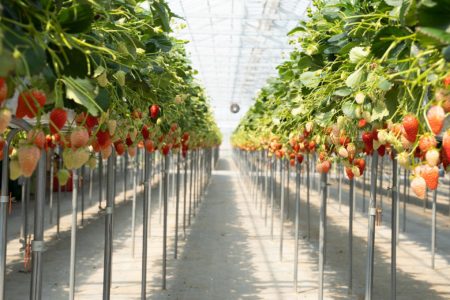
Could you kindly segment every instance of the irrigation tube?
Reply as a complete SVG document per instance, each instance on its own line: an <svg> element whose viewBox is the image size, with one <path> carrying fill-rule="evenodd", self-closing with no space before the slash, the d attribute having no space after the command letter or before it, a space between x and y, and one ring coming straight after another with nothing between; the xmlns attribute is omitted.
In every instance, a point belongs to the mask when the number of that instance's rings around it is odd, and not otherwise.
<svg viewBox="0 0 450 300"><path fill-rule="evenodd" d="M365 300L371 300L373 291L374 257L375 231L376 204L376 196L377 186L376 188L377 178L378 152L374 151L371 164L371 175L370 196L369 209L368 238L368 250L366 272L365 295Z"/></svg>
<svg viewBox="0 0 450 300"><path fill-rule="evenodd" d="M318 292L320 300L323 299L324 272L324 268L326 256L326 215L327 193L327 173L321 173L321 187L322 193L320 211L320 216L319 239L319 290Z"/></svg>
<svg viewBox="0 0 450 300"><path fill-rule="evenodd" d="M114 178L115 156L115 152L113 148L112 153L108 159L107 168L107 184L106 188L107 190L105 222L105 236L104 259L104 264L103 287L103 299L110 299L112 260L113 234L113 220L114 198Z"/></svg>
<svg viewBox="0 0 450 300"><path fill-rule="evenodd" d="M353 178L352 177L349 181L350 188L349 193L349 221L348 252L349 261L348 286L349 294L351 294L352 286L353 263L353 223L354 205L353 207L354 199L354 187L355 183Z"/></svg>
<svg viewBox="0 0 450 300"><path fill-rule="evenodd" d="M147 267L147 255L148 233L148 222L149 200L148 202L151 186L149 185L150 171L150 165L151 163L150 158L150 154L146 151L144 151L144 176L143 180L144 184L143 210L143 234L142 259L141 290L141 299L146 299Z"/></svg>
<svg viewBox="0 0 450 300"><path fill-rule="evenodd" d="M73 178L72 176L73 181L72 202L72 207L71 230L70 259L69 282L69 300L73 300L75 296L75 279L76 255L77 219L77 207L78 185L78 170L74 168L73 173Z"/></svg>
<svg viewBox="0 0 450 300"><path fill-rule="evenodd" d="M44 250L44 219L45 201L46 179L46 151L42 149L36 176L37 177L36 192L37 197L35 203L34 235L34 239L31 244L32 256L32 268L31 285L30 300L40 300L42 296L42 253ZM6 165L7 160L2 162ZM8 150L3 152L8 154Z"/></svg>
<svg viewBox="0 0 450 300"><path fill-rule="evenodd" d="M167 220L168 214L167 216L168 210L167 204L168 198L168 181L169 173L170 155L166 155L164 157L164 161L163 184L163 193L164 191L163 208L164 211L163 216L163 251L162 274L162 289L165 290L166 288L166 273L167 251Z"/></svg>
<svg viewBox="0 0 450 300"><path fill-rule="evenodd" d="M398 226L398 196L397 198L398 178L397 159L395 159L396 155L395 151L392 152L394 158L392 161L392 197L391 220L391 300L396 299L396 254Z"/></svg>
<svg viewBox="0 0 450 300"><path fill-rule="evenodd" d="M296 183L295 188L296 186L295 193L295 236L294 269L294 287L295 291L297 291L298 281L298 259L299 253L298 255L299 231L299 225L300 203L300 197L301 175L301 167L300 163L296 160Z"/></svg>
<svg viewBox="0 0 450 300"><path fill-rule="evenodd" d="M5 281L6 261L7 237L7 228L8 206L9 199L8 194L8 182L9 176L8 172L9 160L9 145L13 137L17 134L18 130L12 130L8 135L4 145L3 152L2 175L1 179L2 181L0 199L0 219L1 217L0 226L0 299L3 300L4 298L4 285ZM26 244L26 237L25 242Z"/></svg>

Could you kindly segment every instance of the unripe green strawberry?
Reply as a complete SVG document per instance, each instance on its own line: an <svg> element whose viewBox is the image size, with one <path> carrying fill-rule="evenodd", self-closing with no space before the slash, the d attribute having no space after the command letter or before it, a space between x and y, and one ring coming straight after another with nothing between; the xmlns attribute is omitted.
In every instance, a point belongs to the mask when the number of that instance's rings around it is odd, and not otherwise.
<svg viewBox="0 0 450 300"><path fill-rule="evenodd" d="M105 71L99 75L96 79L98 84L102 87L106 87L107 86L109 82L108 80L106 71Z"/></svg>
<svg viewBox="0 0 450 300"><path fill-rule="evenodd" d="M107 124L108 125L108 129L111 136L113 136L115 133L117 126L117 121L115 120L109 120Z"/></svg>
<svg viewBox="0 0 450 300"><path fill-rule="evenodd" d="M410 163L409 160L408 153L404 152L402 152L397 155L397 160L400 166L405 167L403 168L408 168Z"/></svg>
<svg viewBox="0 0 450 300"><path fill-rule="evenodd" d="M59 185L62 186L66 185L70 177L70 172L66 169L60 169L59 171L58 169L57 176Z"/></svg>
<svg viewBox="0 0 450 300"><path fill-rule="evenodd" d="M17 159L11 159L9 163L9 176L11 180L15 180L17 179L21 176L21 172L19 163Z"/></svg>
<svg viewBox="0 0 450 300"><path fill-rule="evenodd" d="M96 159L94 156L91 156L87 163L87 165L88 165L90 169L95 169L97 164L97 160Z"/></svg>
<svg viewBox="0 0 450 300"><path fill-rule="evenodd" d="M115 79L116 79L120 86L125 86L125 77L126 73L124 71L120 70L118 71L114 74Z"/></svg>

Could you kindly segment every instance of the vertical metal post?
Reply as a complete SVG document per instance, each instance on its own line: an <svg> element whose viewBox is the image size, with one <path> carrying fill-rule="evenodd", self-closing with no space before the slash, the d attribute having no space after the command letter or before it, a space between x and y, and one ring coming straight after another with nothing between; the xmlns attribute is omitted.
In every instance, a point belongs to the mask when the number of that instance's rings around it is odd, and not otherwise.
<svg viewBox="0 0 450 300"><path fill-rule="evenodd" d="M366 170L364 170L363 177L363 185L362 202L362 212L365 213L366 209Z"/></svg>
<svg viewBox="0 0 450 300"><path fill-rule="evenodd" d="M148 193L147 198L148 204L148 208L147 212L148 216L148 236L151 237L151 227L152 229L151 222L151 217L152 197L152 184L153 164L153 153L149 153L148 156L149 156L149 160L148 165L149 163L148 170L148 176L147 174L146 179L148 186ZM146 152L145 148L143 151Z"/></svg>
<svg viewBox="0 0 450 300"><path fill-rule="evenodd" d="M188 152L190 152L190 169L189 178L190 184L189 193L189 197L188 216L188 226L192 225L191 224L191 218L192 206L193 188L193 162L194 154L192 150Z"/></svg>
<svg viewBox="0 0 450 300"><path fill-rule="evenodd" d="M320 300L323 299L324 272L324 268L326 257L326 215L327 193L327 173L321 173L321 185L322 193L320 211L320 216L319 239L319 290L318 292Z"/></svg>
<svg viewBox="0 0 450 300"><path fill-rule="evenodd" d="M46 152L42 149L36 176L37 179L35 208L34 231L34 239L31 244L32 256L32 266L31 283L30 300L40 300L42 297L42 267L43 263L42 258L42 253L44 250L44 219L45 201L46 179ZM6 166L7 159L6 161L4 157L3 162ZM4 150L4 153L8 154L8 151Z"/></svg>
<svg viewBox="0 0 450 300"><path fill-rule="evenodd" d="M371 300L373 291L373 275L374 261L375 227L376 206L377 178L378 152L374 151L372 159L371 170L370 200L369 205L369 213L368 236L368 249L367 262L366 273L365 296L365 300Z"/></svg>
<svg viewBox="0 0 450 300"><path fill-rule="evenodd" d="M149 193L151 192L149 184L150 172L150 155L148 151L144 150L144 176L143 180L144 184L143 209L143 239L142 253L141 286L141 299L146 299L147 270L147 266L148 230L149 200Z"/></svg>
<svg viewBox="0 0 450 300"><path fill-rule="evenodd" d="M181 155L179 150L177 154L176 171L176 183L175 181L176 189L176 203L175 224L175 233L174 254L174 258L177 259L178 249L178 232L179 214L179 210L180 190L180 167L181 161L180 157Z"/></svg>
<svg viewBox="0 0 450 300"><path fill-rule="evenodd" d="M127 192L128 168L128 155L126 152L124 155L124 184L123 188L124 200L125 202L127 199Z"/></svg>
<svg viewBox="0 0 450 300"><path fill-rule="evenodd" d="M275 183L275 176L277 165L277 160L275 156L276 155L273 155L270 169L271 175L271 185L270 192L271 212L271 218L270 231L271 239L273 240L274 217L274 203Z"/></svg>
<svg viewBox="0 0 450 300"><path fill-rule="evenodd" d="M60 206L61 190L62 188L60 183L58 181L58 189L56 206L57 214L56 222L57 236L59 239L60 227ZM61 152L61 148L59 148L58 167L60 170L63 165L63 162Z"/></svg>
<svg viewBox="0 0 450 300"><path fill-rule="evenodd" d="M188 162L187 153L185 157L184 155L183 163L184 161L184 170L183 181L184 185L183 192L183 235L185 239L186 237L186 222L187 202L187 176Z"/></svg>
<svg viewBox="0 0 450 300"><path fill-rule="evenodd" d="M169 171L170 155L166 155L164 158L164 171L163 175L164 197L163 210L164 208L163 225L163 251L162 274L162 289L165 290L166 288L166 272L167 252L167 220L168 214L167 216L168 210L167 204L168 196L168 179L169 175L168 173Z"/></svg>
<svg viewBox="0 0 450 300"><path fill-rule="evenodd" d="M337 168L338 172L338 195L339 207L339 211L341 211L342 193L342 173L341 166L339 163Z"/></svg>
<svg viewBox="0 0 450 300"><path fill-rule="evenodd" d="M284 223L284 214L285 190L286 178L285 178L287 174L284 174L283 168L284 166L284 158L281 162L280 160L281 168L281 188L280 209L280 238L279 253L280 261L282 261L283 251L283 243ZM289 163L288 161L286 165L290 164Z"/></svg>
<svg viewBox="0 0 450 300"><path fill-rule="evenodd" d="M307 194L307 235L307 239L310 240L310 154L309 154L307 156L306 154L307 161L306 166L307 180L306 178Z"/></svg>
<svg viewBox="0 0 450 300"><path fill-rule="evenodd" d="M75 283L76 261L76 252L77 230L77 217L78 209L77 211L78 183L78 170L74 169L73 171L73 179L74 185L73 183L72 200L72 213L71 234L70 259L69 282L69 299L72 300L75 298Z"/></svg>
<svg viewBox="0 0 450 300"><path fill-rule="evenodd" d="M397 177L398 173L397 166L397 162L395 151L393 151L392 170L392 197L391 220L391 300L396 300L396 254L398 226L398 199L397 194L398 182Z"/></svg>
<svg viewBox="0 0 450 300"><path fill-rule="evenodd" d="M85 172L85 167L84 164L81 168L80 183L81 202L81 224L83 227L84 223L84 219L85 201L85 191L84 184L85 180L84 176Z"/></svg>
<svg viewBox="0 0 450 300"><path fill-rule="evenodd" d="M286 173L287 171L286 178L286 190L285 195L286 201L285 199L286 207L286 219L289 220L290 218L290 168L290 160L288 159L286 159Z"/></svg>
<svg viewBox="0 0 450 300"><path fill-rule="evenodd" d="M159 153L159 174L160 172L159 184L159 224L161 224L162 216L162 212L163 190L164 163L164 158L162 154L163 153Z"/></svg>
<svg viewBox="0 0 450 300"><path fill-rule="evenodd" d="M98 172L99 180L99 187L98 185L99 193L99 206L98 204L99 209L103 209L102 208L101 204L102 206L103 194L103 159L100 153L99 154L99 174Z"/></svg>
<svg viewBox="0 0 450 300"><path fill-rule="evenodd" d="M132 257L136 256L135 255L135 231L136 211L136 201L137 187L138 161L137 157L134 157L133 166L133 186L132 207L131 227L132 245Z"/></svg>
<svg viewBox="0 0 450 300"><path fill-rule="evenodd" d="M352 178L353 179L349 179L350 188L349 195L349 227L348 248L349 265L348 284L349 294L351 294L352 286L353 263L353 220L354 206L353 208L354 198L353 194L354 188L354 179Z"/></svg>
<svg viewBox="0 0 450 300"><path fill-rule="evenodd" d="M53 190L54 164L53 150L49 150L50 162L50 179L49 198L49 222L51 226L53 223Z"/></svg>
<svg viewBox="0 0 450 300"><path fill-rule="evenodd" d="M92 205L93 197L92 198L93 184L93 169L91 168L89 168L89 204Z"/></svg>
<svg viewBox="0 0 450 300"><path fill-rule="evenodd" d="M433 192L432 214L432 227L431 254L431 265L432 269L435 269L435 260L436 240L436 210L437 194L437 190L436 188Z"/></svg>
<svg viewBox="0 0 450 300"><path fill-rule="evenodd" d="M103 287L103 299L105 300L110 299L111 279L112 272L113 230L113 221L114 199L115 198L114 191L114 178L115 156L115 151L112 149L112 153L108 159L107 168L107 184L106 188L107 192L106 204L105 225L105 236L104 259L104 264Z"/></svg>
<svg viewBox="0 0 450 300"><path fill-rule="evenodd" d="M264 158L265 157L264 161L265 161L264 165L265 169L265 182L264 187L265 185L265 193L264 191L265 198L264 196L265 202L265 212L264 214L265 226L267 226L268 206L268 200L269 191L268 193L269 187L268 188L269 181L268 175L269 177L269 167L270 169L269 161L268 152L266 149Z"/></svg>
<svg viewBox="0 0 450 300"><path fill-rule="evenodd" d="M383 201L384 191L383 187L384 167L384 156L381 157L380 176L380 206L382 210L383 208ZM382 221L383 216L381 213L380 219L381 218Z"/></svg>
<svg viewBox="0 0 450 300"><path fill-rule="evenodd" d="M405 232L406 230L406 211L407 193L407 188L408 184L407 179L407 171L405 168L404 172L404 176L403 183L404 184L403 189L403 222L402 231Z"/></svg>
<svg viewBox="0 0 450 300"><path fill-rule="evenodd" d="M295 236L294 269L294 287L295 291L297 291L298 281L298 258L299 254L298 254L299 233L299 229L300 207L300 197L301 175L301 166L296 159L296 178L295 201Z"/></svg>
<svg viewBox="0 0 450 300"><path fill-rule="evenodd" d="M21 219L22 219L20 231L20 241L22 245L22 246L21 250L25 252L27 242L28 232L28 213L27 192L28 178L22 177L20 178L19 179L19 183L22 186L21 191L22 195L21 196Z"/></svg>

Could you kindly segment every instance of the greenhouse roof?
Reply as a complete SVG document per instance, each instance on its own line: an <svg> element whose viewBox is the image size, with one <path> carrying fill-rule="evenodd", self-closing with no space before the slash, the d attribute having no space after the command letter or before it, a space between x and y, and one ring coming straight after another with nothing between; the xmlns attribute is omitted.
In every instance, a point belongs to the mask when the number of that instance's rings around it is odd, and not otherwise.
<svg viewBox="0 0 450 300"><path fill-rule="evenodd" d="M243 113L249 108L258 90L263 87L267 79L277 73L276 67L293 48L289 44L287 34L303 17L311 1L277 0L168 0L169 4L174 13L184 18L185 27L179 30L174 34L179 38L188 40L187 49L191 56L193 65L199 72L198 77L204 86L211 99L213 108L219 125L226 135L234 129ZM229 107L232 102L238 103L242 110L237 114L231 114Z"/></svg>

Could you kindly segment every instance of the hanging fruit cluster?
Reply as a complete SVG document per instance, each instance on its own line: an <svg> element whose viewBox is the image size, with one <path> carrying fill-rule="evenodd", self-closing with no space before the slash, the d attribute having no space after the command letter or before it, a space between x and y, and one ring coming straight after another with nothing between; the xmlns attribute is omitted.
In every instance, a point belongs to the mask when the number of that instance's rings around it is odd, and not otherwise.
<svg viewBox="0 0 450 300"><path fill-rule="evenodd" d="M26 120L33 128L26 135L20 134L11 142L10 178L31 177L41 156L41 151L60 147L65 168L58 171L62 180L69 177L68 169L77 169L84 165L95 167L95 153L100 153L103 159L109 158L114 148L118 156L126 153L133 158L138 147L144 147L149 153L159 149L164 155L181 148L184 156L189 149L217 146L222 139L215 123L203 89L194 81L195 72L191 67L183 46L184 42L172 38L170 23L175 16L164 0L146 1L7 1L0 6L0 135L6 135L13 118Z"/></svg>
<svg viewBox="0 0 450 300"><path fill-rule="evenodd" d="M450 25L449 1L341 1L313 1L315 9L308 9L308 20L302 22L289 33L293 44L299 46L290 55L290 59L278 66L279 76L270 80L257 96L256 102L247 113L233 134L232 142L235 147L249 151L267 149L279 158L289 159L293 165L295 157L315 153L318 157L316 169L320 172L328 172L333 162L343 163L348 178L362 176L366 165L365 158L369 155L389 156L403 167L412 170L412 188L418 197L423 198L427 189L437 189L440 168L447 170L450 160L450 130L446 130L446 117L450 109L450 36L447 31Z"/></svg>

